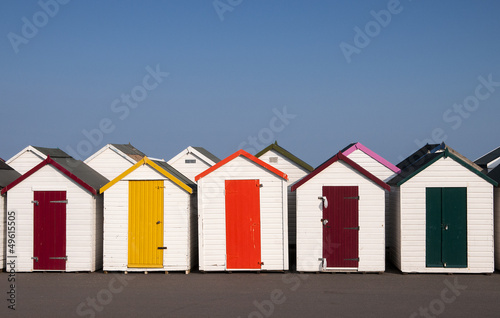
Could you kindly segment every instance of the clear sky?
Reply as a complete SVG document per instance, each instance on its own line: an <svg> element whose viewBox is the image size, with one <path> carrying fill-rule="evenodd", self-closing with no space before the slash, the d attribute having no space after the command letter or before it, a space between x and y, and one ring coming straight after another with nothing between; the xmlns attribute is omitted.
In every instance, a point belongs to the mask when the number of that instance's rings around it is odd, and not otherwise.
<svg viewBox="0 0 500 318"><path fill-rule="evenodd" d="M452 147L472 160L500 145L498 126L500 118L500 1L371 0L367 1L227 0L125 1L7 0L0 3L0 29L3 38L0 45L0 126L2 130L0 157L7 159L28 145L58 147L83 160L108 143L131 143L151 157L169 159L188 146L202 146L223 159L241 147L254 153L274 141L315 167L351 142L359 141L395 164L427 141L440 142L443 138Z"/></svg>

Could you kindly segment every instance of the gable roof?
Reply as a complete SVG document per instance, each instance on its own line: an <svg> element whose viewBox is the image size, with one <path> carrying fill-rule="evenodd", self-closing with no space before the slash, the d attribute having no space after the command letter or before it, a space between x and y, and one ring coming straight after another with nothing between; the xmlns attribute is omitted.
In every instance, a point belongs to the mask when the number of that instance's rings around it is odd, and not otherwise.
<svg viewBox="0 0 500 318"><path fill-rule="evenodd" d="M2 189L1 194L3 194L11 189L35 173L46 165L51 165L65 175L94 195L98 193L98 189L103 185L110 181L84 163L71 157L67 158L53 158L47 155L47 158L30 170Z"/></svg>
<svg viewBox="0 0 500 318"><path fill-rule="evenodd" d="M295 191L295 190L334 163L341 160L381 187L386 190L390 191L390 186L372 174L350 159L341 152L339 152L319 166L312 172L298 181L292 186L291 191Z"/></svg>
<svg viewBox="0 0 500 318"><path fill-rule="evenodd" d="M72 157L59 148L50 148L34 146L29 145L16 154L8 160L7 161L6 163L9 164L16 159L26 152L32 152L43 160L47 158L47 156L51 156L53 158L72 158Z"/></svg>
<svg viewBox="0 0 500 318"><path fill-rule="evenodd" d="M399 168L371 150L359 142L355 142L357 143L352 143L342 150L341 151L345 156L349 156L350 154L356 150L360 150L361 151L387 168L395 173L400 173L401 169Z"/></svg>
<svg viewBox="0 0 500 318"><path fill-rule="evenodd" d="M94 159L94 158L98 156L107 149L109 149L113 151L131 163L134 164L142 159L146 155L137 149L129 143L130 144L108 144L103 147L86 159L84 162L87 163Z"/></svg>
<svg viewBox="0 0 500 318"><path fill-rule="evenodd" d="M395 186L400 186L437 161L442 158L450 158L466 168L486 181L496 186L498 183L481 172L482 169L448 146L443 143L440 145L426 145L400 163L402 170L400 174L389 180L388 184Z"/></svg>
<svg viewBox="0 0 500 318"><path fill-rule="evenodd" d="M5 187L9 184L13 182L13 181L21 176L21 174L16 171L0 159L0 188L4 188Z"/></svg>
<svg viewBox="0 0 500 318"><path fill-rule="evenodd" d="M265 169L269 171L286 180L288 180L288 176L284 173L254 156L245 151L241 149L236 152L214 165L206 170L195 177L195 182L202 178L219 168L227 163L240 156L242 156L259 165Z"/></svg>
<svg viewBox="0 0 500 318"><path fill-rule="evenodd" d="M500 165L499 165L488 173L488 177L489 177L494 180L498 183L500 184Z"/></svg>
<svg viewBox="0 0 500 318"><path fill-rule="evenodd" d="M304 169L309 172L313 172L314 168L288 151L280 146L278 144L276 140L275 143L271 144L256 154L255 157L260 158L261 156L267 152L272 150L282 155L291 161Z"/></svg>
<svg viewBox="0 0 500 318"><path fill-rule="evenodd" d="M204 148L202 147L196 147L188 146L187 148L183 150L167 162L170 166L171 165L182 157L187 154L192 153L200 158L212 166L221 161L220 160L220 159L214 155Z"/></svg>
<svg viewBox="0 0 500 318"><path fill-rule="evenodd" d="M484 169L488 168L488 164L497 159L500 158L500 147L499 147L495 149L477 159L474 162L482 168Z"/></svg>
<svg viewBox="0 0 500 318"><path fill-rule="evenodd" d="M190 180L181 174L167 163L162 161L154 161L145 156L139 161L131 167L115 178L100 188L100 193L104 192L125 177L138 168L143 165L148 165L175 183L187 192L192 194L195 187Z"/></svg>

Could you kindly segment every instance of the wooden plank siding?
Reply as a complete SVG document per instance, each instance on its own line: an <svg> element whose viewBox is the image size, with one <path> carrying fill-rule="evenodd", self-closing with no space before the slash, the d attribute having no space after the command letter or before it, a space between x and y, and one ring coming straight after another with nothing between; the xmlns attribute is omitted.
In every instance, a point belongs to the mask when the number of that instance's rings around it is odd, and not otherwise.
<svg viewBox="0 0 500 318"><path fill-rule="evenodd" d="M184 175L189 179L194 182L194 177L200 173L211 167L212 165L193 153L191 151L190 153L186 153L175 161L169 161L168 163L174 168L180 172ZM186 160L195 160L195 163L186 163Z"/></svg>
<svg viewBox="0 0 500 318"><path fill-rule="evenodd" d="M323 250L322 246L323 238L322 221L323 216L322 207L322 201L317 198L322 195L322 186L357 186L359 190L359 259L358 271L385 271L385 190L343 161L336 161L295 190L297 194L297 271L322 271L322 264Z"/></svg>
<svg viewBox="0 0 500 318"><path fill-rule="evenodd" d="M495 243L494 241L495 247L495 265L496 269L500 270L500 187L496 187L494 191L494 213L495 227L494 225L495 233Z"/></svg>
<svg viewBox="0 0 500 318"><path fill-rule="evenodd" d="M9 161L5 162L15 170L21 174L23 174L30 170L41 162L47 158L45 157L41 158L41 157L34 153L30 151L25 151L18 156L14 158L11 158Z"/></svg>
<svg viewBox="0 0 500 318"><path fill-rule="evenodd" d="M16 232L17 272L28 272L33 271L33 226L33 191L65 191L68 202L66 208L67 213L66 218L66 250L68 258L66 266L66 272L83 271L94 271L100 268L102 253L102 232L97 224L102 221L102 201L84 189L51 165L45 165L35 173L8 191L7 209L16 212Z"/></svg>
<svg viewBox="0 0 500 318"><path fill-rule="evenodd" d="M200 270L205 271L226 271L226 243L225 214L225 180L259 180L262 185L260 189L261 225L261 248L262 270L288 270L287 200L287 181L245 157L238 156L202 178L198 180L198 207L199 223L198 223Z"/></svg>
<svg viewBox="0 0 500 318"><path fill-rule="evenodd" d="M359 149L357 149L351 153L347 155L348 158L355 162L362 167L381 180L386 182L396 175L396 173L370 156Z"/></svg>
<svg viewBox="0 0 500 318"><path fill-rule="evenodd" d="M193 254L197 242L196 231L190 229L196 218L196 210L192 205L191 195L160 173L148 165L142 165L109 188L104 193L104 206L105 210L104 225L104 234L103 269L109 271L190 271L197 256ZM163 191L164 199L164 246L168 248L164 251L162 268L128 268L128 232L129 216L128 212L129 206L129 184L130 180L164 180L164 187Z"/></svg>
<svg viewBox="0 0 500 318"><path fill-rule="evenodd" d="M98 155L85 160L86 164L105 177L111 181L121 173L133 165L134 163L131 159L127 159L117 153L108 147L104 150Z"/></svg>
<svg viewBox="0 0 500 318"><path fill-rule="evenodd" d="M442 272L457 273L461 272L470 273L488 273L493 271L494 263L493 252L493 186L449 157L443 157L400 186L399 198L395 196L391 201L391 218L395 224L391 223L394 239L391 239L391 254L397 267L404 272L422 272L431 273ZM468 268L427 268L425 264L426 260L426 189L429 187L467 187L467 216L468 220L467 229L468 234L467 245Z"/></svg>

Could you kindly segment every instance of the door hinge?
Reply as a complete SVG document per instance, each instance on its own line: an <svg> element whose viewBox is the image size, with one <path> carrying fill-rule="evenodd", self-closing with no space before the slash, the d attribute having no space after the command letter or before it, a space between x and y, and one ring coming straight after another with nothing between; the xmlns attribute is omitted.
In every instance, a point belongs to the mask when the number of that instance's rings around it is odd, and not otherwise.
<svg viewBox="0 0 500 318"><path fill-rule="evenodd" d="M67 204L68 202L68 200L60 200L58 201L50 201L50 203L63 203Z"/></svg>
<svg viewBox="0 0 500 318"><path fill-rule="evenodd" d="M359 225L358 227L346 227L343 229L348 230L360 230L360 229Z"/></svg>
<svg viewBox="0 0 500 318"><path fill-rule="evenodd" d="M39 205L39 201L35 200L31 201L31 203L35 204L37 207Z"/></svg>
<svg viewBox="0 0 500 318"><path fill-rule="evenodd" d="M263 187L263 184L258 184L258 187L261 188Z"/></svg>
<svg viewBox="0 0 500 318"><path fill-rule="evenodd" d="M351 259L344 259L344 261L355 261L359 262L359 258L355 258Z"/></svg>
<svg viewBox="0 0 500 318"><path fill-rule="evenodd" d="M68 257L66 256L64 257L49 257L49 259L60 260L66 260L67 262Z"/></svg>
<svg viewBox="0 0 500 318"><path fill-rule="evenodd" d="M157 186L157 189L166 188L165 186Z"/></svg>
<svg viewBox="0 0 500 318"><path fill-rule="evenodd" d="M36 261L34 262L38 262L39 261L38 257L32 257L30 258Z"/></svg>
<svg viewBox="0 0 500 318"><path fill-rule="evenodd" d="M156 249L161 250L165 250L168 248L166 247L159 247Z"/></svg>
<svg viewBox="0 0 500 318"><path fill-rule="evenodd" d="M355 196L353 197L344 197L344 199L351 199L358 200L361 198L359 196Z"/></svg>

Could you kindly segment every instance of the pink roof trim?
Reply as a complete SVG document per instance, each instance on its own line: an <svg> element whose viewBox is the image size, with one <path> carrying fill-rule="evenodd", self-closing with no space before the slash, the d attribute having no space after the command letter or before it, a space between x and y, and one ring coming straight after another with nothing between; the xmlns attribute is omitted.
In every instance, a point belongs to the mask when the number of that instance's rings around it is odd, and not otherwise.
<svg viewBox="0 0 500 318"><path fill-rule="evenodd" d="M358 142L348 149L343 152L344 155L347 156L353 152L358 149L360 150L392 171L399 174L402 171L399 168L385 159L362 144Z"/></svg>

